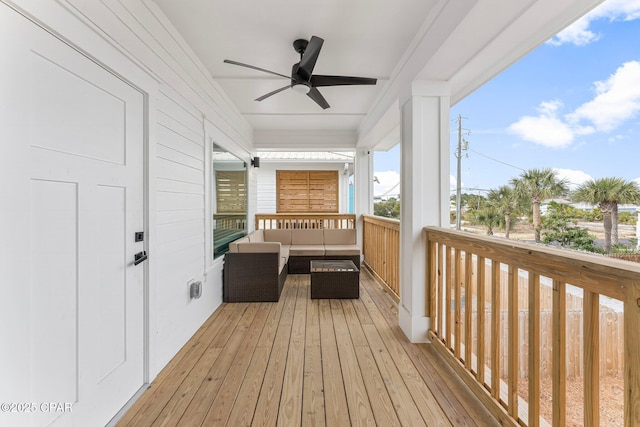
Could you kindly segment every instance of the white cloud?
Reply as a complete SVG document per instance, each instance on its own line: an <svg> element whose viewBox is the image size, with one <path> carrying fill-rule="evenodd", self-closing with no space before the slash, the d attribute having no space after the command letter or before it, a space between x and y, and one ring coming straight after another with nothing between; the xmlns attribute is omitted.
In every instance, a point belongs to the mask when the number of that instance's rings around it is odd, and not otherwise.
<svg viewBox="0 0 640 427"><path fill-rule="evenodd" d="M388 191L390 191L389 196L397 196L400 192L399 184L400 182L400 174L396 171L384 171L380 172L375 172L374 175L379 182L374 181L374 196L380 196L384 194Z"/></svg>
<svg viewBox="0 0 640 427"><path fill-rule="evenodd" d="M569 43L578 46L584 46L597 40L601 37L589 30L589 26L592 20L586 16L578 20L564 30L559 33L546 43L556 46Z"/></svg>
<svg viewBox="0 0 640 427"><path fill-rule="evenodd" d="M574 113L568 115L567 119L573 123L579 123L582 119L592 122L596 131L610 131L619 126L622 122L635 116L640 110L640 62L631 61L624 64L606 81L599 81L594 83L596 95L594 99L578 107Z"/></svg>
<svg viewBox="0 0 640 427"><path fill-rule="evenodd" d="M600 38L600 35L594 33L589 29L591 22L600 19L630 21L640 18L640 0L607 0L600 5L565 29L548 41L548 44L558 46L566 43L570 43L579 46L583 46L596 41Z"/></svg>
<svg viewBox="0 0 640 427"><path fill-rule="evenodd" d="M564 116L558 115L564 104L558 100L546 101L539 104L537 116L525 116L509 126L508 130L527 141L553 148L565 148L573 142L576 136L590 135L596 132L609 132L620 126L624 122L636 116L640 111L640 61L630 61L622 65L605 81L594 82L595 97Z"/></svg>
<svg viewBox="0 0 640 427"><path fill-rule="evenodd" d="M576 189L580 185L584 183L593 179L590 175L582 171L578 170L566 169L554 168L558 178L561 179L565 179L568 183L569 189L572 190Z"/></svg>
<svg viewBox="0 0 640 427"><path fill-rule="evenodd" d="M554 100L541 103L538 109L540 114L537 116L524 116L517 122L509 126L508 130L518 135L525 140L549 147L556 148L563 148L573 143L574 133L567 124L561 121L557 116L557 111L563 106L560 101Z"/></svg>

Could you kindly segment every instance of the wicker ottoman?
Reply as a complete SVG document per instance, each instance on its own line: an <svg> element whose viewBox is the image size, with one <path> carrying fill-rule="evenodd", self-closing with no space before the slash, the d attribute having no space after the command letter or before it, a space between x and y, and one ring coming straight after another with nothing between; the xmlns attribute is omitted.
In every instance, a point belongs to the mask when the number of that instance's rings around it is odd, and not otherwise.
<svg viewBox="0 0 640 427"><path fill-rule="evenodd" d="M348 298L355 299L359 298L359 270L351 260L312 260L310 263L311 275L311 299L341 299Z"/></svg>

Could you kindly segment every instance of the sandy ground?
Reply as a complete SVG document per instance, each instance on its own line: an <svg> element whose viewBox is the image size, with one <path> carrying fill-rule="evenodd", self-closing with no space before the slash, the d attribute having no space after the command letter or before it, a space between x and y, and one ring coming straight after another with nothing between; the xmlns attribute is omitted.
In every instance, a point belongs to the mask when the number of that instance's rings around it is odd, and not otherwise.
<svg viewBox="0 0 640 427"><path fill-rule="evenodd" d="M510 239L516 240L533 241L534 239L534 232L532 224L520 221L513 226L510 232ZM594 235L598 239L604 239L604 229L602 223L596 223L582 222L577 224L581 227L587 228L590 234ZM636 237L636 230L635 226L623 224L619 224L619 240L623 240ZM486 227L480 226L474 226L464 223L461 228L465 231L472 232L478 234L486 235ZM494 229L494 236L499 237L504 237L504 230L498 229Z"/></svg>
<svg viewBox="0 0 640 427"><path fill-rule="evenodd" d="M624 426L624 380L620 378L607 376L600 379L600 426ZM567 427L578 427L584 425L584 414L583 410L584 390L582 378L567 378L566 383L566 398L567 406L565 414ZM540 386L540 414L550 425L552 420L552 387L551 378L542 378ZM528 381L520 380L518 386L519 394L523 399L528 400Z"/></svg>

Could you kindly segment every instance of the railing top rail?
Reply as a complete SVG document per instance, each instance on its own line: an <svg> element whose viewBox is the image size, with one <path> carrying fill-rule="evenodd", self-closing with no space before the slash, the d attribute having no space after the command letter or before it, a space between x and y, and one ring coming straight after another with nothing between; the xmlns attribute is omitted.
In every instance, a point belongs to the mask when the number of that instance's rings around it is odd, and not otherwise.
<svg viewBox="0 0 640 427"><path fill-rule="evenodd" d="M345 213L309 213L305 212L303 213L256 213L255 216L258 217L336 217L355 218L355 214Z"/></svg>
<svg viewBox="0 0 640 427"><path fill-rule="evenodd" d="M392 218L387 218L382 216L370 215L362 215L364 222L367 222L396 230L400 230L400 220Z"/></svg>
<svg viewBox="0 0 640 427"><path fill-rule="evenodd" d="M422 229L427 233L428 239L503 263L512 265L548 277L560 280L617 299L624 300L625 294L625 284L631 281L640 282L640 265L615 259L558 248L492 237L479 236L465 232L429 226Z"/></svg>

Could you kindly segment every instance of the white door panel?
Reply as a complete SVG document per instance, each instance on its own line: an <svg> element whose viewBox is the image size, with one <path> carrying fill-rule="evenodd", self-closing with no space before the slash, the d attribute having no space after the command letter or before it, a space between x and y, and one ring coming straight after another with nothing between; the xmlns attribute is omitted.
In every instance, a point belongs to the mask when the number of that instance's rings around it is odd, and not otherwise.
<svg viewBox="0 0 640 427"><path fill-rule="evenodd" d="M144 249L144 243L134 241L134 233L144 229L143 206L143 182L144 112L143 95L131 86L6 6L0 3L0 224L0 333L3 339L0 355L0 402L33 403L32 413L0 412L0 425L102 425L109 421L143 384L144 356L143 302L144 264L133 266L134 255ZM44 403L71 404L71 410L48 410Z"/></svg>

